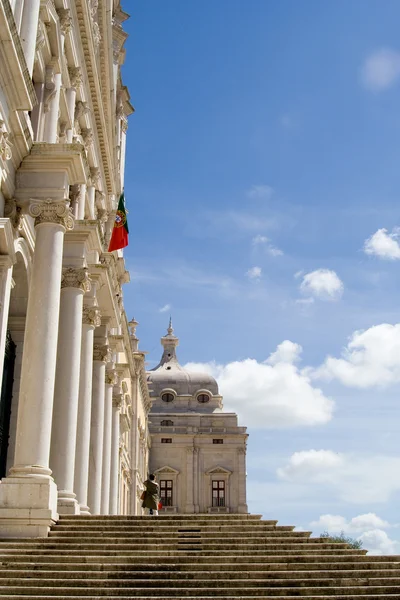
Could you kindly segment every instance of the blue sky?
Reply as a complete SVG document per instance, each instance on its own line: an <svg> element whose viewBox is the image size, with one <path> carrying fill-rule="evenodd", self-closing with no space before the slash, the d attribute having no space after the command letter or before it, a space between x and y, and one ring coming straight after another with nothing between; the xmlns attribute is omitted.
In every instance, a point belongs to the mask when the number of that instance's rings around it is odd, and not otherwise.
<svg viewBox="0 0 400 600"><path fill-rule="evenodd" d="M399 408L400 376L399 276L400 176L400 6L397 0L360 0L328 2L208 0L136 1L122 3L132 18L125 24L129 35L124 77L137 113L130 117L125 188L129 213L130 245L125 254L132 281L124 290L128 313L137 317L141 348L148 351L149 369L157 363L160 353L159 337L165 332L170 312L180 341L180 362L198 363L216 373L228 407L238 411L242 425L249 424L248 477L249 510L312 530L341 528L354 536L363 536L366 545L376 552L400 552L400 531L397 526L400 489Z"/></svg>

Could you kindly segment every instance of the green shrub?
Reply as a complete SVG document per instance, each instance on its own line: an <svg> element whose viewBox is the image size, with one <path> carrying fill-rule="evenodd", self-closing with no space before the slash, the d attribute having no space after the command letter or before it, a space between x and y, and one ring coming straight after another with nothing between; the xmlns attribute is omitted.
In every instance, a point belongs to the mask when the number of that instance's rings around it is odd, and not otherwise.
<svg viewBox="0 0 400 600"><path fill-rule="evenodd" d="M346 543L353 549L362 549L363 545L362 541L352 538L348 536L347 537L343 530L340 534L333 535L328 532L324 532L320 534L320 538L326 539L328 541Z"/></svg>

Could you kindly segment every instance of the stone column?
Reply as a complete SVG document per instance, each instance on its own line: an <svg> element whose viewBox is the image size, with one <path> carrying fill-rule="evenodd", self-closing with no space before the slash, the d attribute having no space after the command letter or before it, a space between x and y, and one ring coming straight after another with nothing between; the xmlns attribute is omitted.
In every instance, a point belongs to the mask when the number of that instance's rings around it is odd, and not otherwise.
<svg viewBox="0 0 400 600"><path fill-rule="evenodd" d="M112 429L110 479L110 496L109 515L116 515L120 512L118 511L119 497L119 451L120 429L120 412L122 401L122 394L120 394L112 397ZM136 496L136 490L134 490L132 495Z"/></svg>
<svg viewBox="0 0 400 600"><path fill-rule="evenodd" d="M90 510L88 505L89 450L90 444L90 433L92 390L93 360L93 350L94 328L101 326L101 321L98 307L84 305L83 312L81 355L79 386L78 417L75 461L74 488L80 507L80 513L88 515Z"/></svg>
<svg viewBox="0 0 400 600"><path fill-rule="evenodd" d="M185 513L194 513L193 492L193 467L194 447L190 446L186 448L186 455L187 459L186 464L186 504Z"/></svg>
<svg viewBox="0 0 400 600"><path fill-rule="evenodd" d="M89 468L89 476L88 499L90 508L92 514L101 514L102 470L104 423L105 393L105 368L110 356L109 346L95 343L93 351L93 373L92 396L91 426L90 445Z"/></svg>
<svg viewBox="0 0 400 600"><path fill-rule="evenodd" d="M113 370L107 370L105 378L105 397L104 420L103 449L102 476L101 509L101 514L105 515L109 514L110 488L111 454L112 430L112 404L113 388L117 381L116 372Z"/></svg>
<svg viewBox="0 0 400 600"><path fill-rule="evenodd" d="M82 221L85 217L85 212L86 190L86 185L81 183L80 188L80 192L78 198L78 202L77 219Z"/></svg>
<svg viewBox="0 0 400 600"><path fill-rule="evenodd" d="M200 448L195 446L194 450L193 461L193 482L194 504L194 512L198 514L200 510L199 507L199 454Z"/></svg>
<svg viewBox="0 0 400 600"><path fill-rule="evenodd" d="M34 537L47 535L50 526L57 518L57 488L51 476L49 460L56 364L64 232L73 228L73 220L70 215L67 201L32 200L29 209L30 215L35 218L36 239L27 310L23 358L22 363L16 438L15 461L8 478L2 480L0 487L0 524L2 535L14 535Z"/></svg>
<svg viewBox="0 0 400 600"><path fill-rule="evenodd" d="M238 485L239 489L238 500L238 513L248 513L248 509L246 501L246 480L247 476L246 469L246 447L240 447L237 449L238 457Z"/></svg>
<svg viewBox="0 0 400 600"><path fill-rule="evenodd" d="M37 32L38 26L40 4L40 0L29 0L29 2L25 1L22 14L20 36L27 66L30 77L32 77L35 56Z"/></svg>
<svg viewBox="0 0 400 600"><path fill-rule="evenodd" d="M0 357L4 357L7 331L7 326L9 311L12 275L12 258L8 255L2 255L0 258ZM1 364L0 375L0 391L2 386L3 368Z"/></svg>
<svg viewBox="0 0 400 600"><path fill-rule="evenodd" d="M85 268L77 268L65 267L62 272L58 350L53 414L50 462L54 478L58 488L58 511L62 514L79 514L79 506L74 491L74 474L76 439L78 411L78 402L82 325L83 294L90 291L90 278Z"/></svg>

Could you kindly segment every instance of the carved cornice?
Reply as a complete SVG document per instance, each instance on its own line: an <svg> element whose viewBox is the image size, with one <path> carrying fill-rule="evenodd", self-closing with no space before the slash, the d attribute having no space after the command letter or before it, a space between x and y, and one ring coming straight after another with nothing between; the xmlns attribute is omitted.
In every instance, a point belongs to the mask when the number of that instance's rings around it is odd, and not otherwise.
<svg viewBox="0 0 400 600"><path fill-rule="evenodd" d="M82 84L83 80L83 76L82 71L80 67L69 67L68 72L69 70L69 74L71 85L74 89L78 87Z"/></svg>
<svg viewBox="0 0 400 600"><path fill-rule="evenodd" d="M88 269L84 268L79 268L67 267L62 269L62 273L61 288L77 288L85 292L89 292L91 288L91 281Z"/></svg>
<svg viewBox="0 0 400 600"><path fill-rule="evenodd" d="M99 308L93 306L83 305L83 311L82 318L83 324L91 325L98 328L101 324L101 314Z"/></svg>
<svg viewBox="0 0 400 600"><path fill-rule="evenodd" d="M62 225L67 230L72 230L74 226L74 221L69 209L69 202L65 201L54 201L50 198L43 200L39 200L31 199L28 210L30 215L35 219L35 227L43 223L52 223Z"/></svg>
<svg viewBox="0 0 400 600"><path fill-rule="evenodd" d="M109 346L107 345L94 344L93 351L93 360L95 361L108 362L111 358L111 350Z"/></svg>
<svg viewBox="0 0 400 600"><path fill-rule="evenodd" d="M59 17L60 23L60 27L63 34L65 35L71 30L73 21L72 18L70 9L60 8L56 11Z"/></svg>

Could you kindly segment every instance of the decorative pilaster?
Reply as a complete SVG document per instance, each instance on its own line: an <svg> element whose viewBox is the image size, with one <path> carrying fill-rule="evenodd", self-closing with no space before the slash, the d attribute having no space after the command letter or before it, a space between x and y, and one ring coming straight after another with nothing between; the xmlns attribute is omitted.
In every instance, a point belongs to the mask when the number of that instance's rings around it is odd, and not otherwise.
<svg viewBox="0 0 400 600"><path fill-rule="evenodd" d="M193 462L193 491L194 513L200 513L199 488L199 459L200 447L194 447Z"/></svg>
<svg viewBox="0 0 400 600"><path fill-rule="evenodd" d="M110 494L109 515L118 515L119 497L119 451L120 429L120 411L122 404L122 394L119 394L112 397L112 429L111 452L110 479Z"/></svg>
<svg viewBox="0 0 400 600"><path fill-rule="evenodd" d="M94 329L101 325L100 311L97 307L89 305L83 305L82 330L81 357L79 385L78 418L75 460L74 488L80 507L81 514L90 514L90 509L88 505L89 452L90 444L90 433L92 390L93 362L93 347Z"/></svg>
<svg viewBox="0 0 400 600"><path fill-rule="evenodd" d="M110 347L106 344L100 344L95 342L93 349L93 372L92 395L91 427L90 444L89 475L88 500L92 514L101 514L101 509L102 474L103 452L104 424L105 392L105 372L106 364L110 359Z"/></svg>
<svg viewBox="0 0 400 600"><path fill-rule="evenodd" d="M193 446L188 446L190 447L186 447L186 501L185 513L194 513L193 490L193 472L194 452L195 450Z"/></svg>
<svg viewBox="0 0 400 600"><path fill-rule="evenodd" d="M113 388L118 382L117 374L115 370L109 369L111 370L106 370L105 379L105 396L104 419L103 451L102 474L101 512L101 514L109 514L110 490L111 464L112 425L112 418Z"/></svg>
<svg viewBox="0 0 400 600"><path fill-rule="evenodd" d="M73 221L69 214L67 201L33 200L28 210L35 219L36 239L27 310L23 358L22 363L14 465L10 471L10 476L2 480L0 487L0 525L3 535L32 536L46 536L50 526L57 518L57 488L51 476L49 461L56 365L61 287L63 245L65 230L73 227Z"/></svg>
<svg viewBox="0 0 400 600"><path fill-rule="evenodd" d="M238 462L238 487L239 485L238 512L241 513L247 513L248 509L246 501L246 480L247 476L246 469L246 447L245 446L237 448Z"/></svg>

